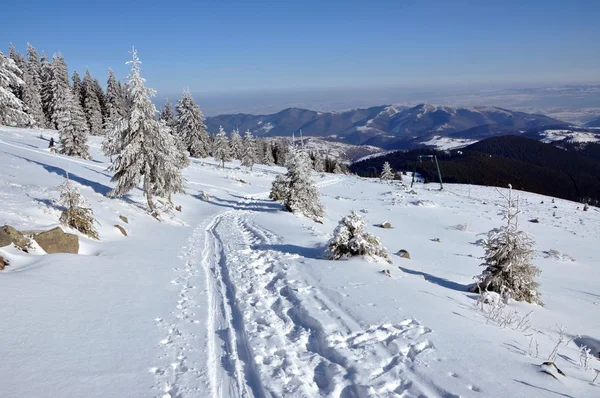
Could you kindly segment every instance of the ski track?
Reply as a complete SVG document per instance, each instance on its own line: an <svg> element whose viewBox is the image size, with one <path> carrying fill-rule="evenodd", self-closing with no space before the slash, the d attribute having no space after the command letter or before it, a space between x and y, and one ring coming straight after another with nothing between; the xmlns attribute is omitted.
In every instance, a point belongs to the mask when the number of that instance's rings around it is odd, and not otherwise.
<svg viewBox="0 0 600 398"><path fill-rule="evenodd" d="M219 214L194 230L181 256L187 260L183 269L174 268L178 275L171 283L179 287L179 295L172 322L168 324L160 318L154 319L166 337L159 342L163 352L158 360L169 365L150 369L155 375L155 389L158 395L166 398L196 396L207 388L211 397L310 397L317 396L350 398L355 397L420 396L449 397L454 395L423 380L412 371L422 353L434 350L433 344L423 337L432 331L412 318L393 324L362 326L318 289L301 280L289 279L288 270L299 256L276 250L280 237L253 222L253 204L268 193L245 195L233 209ZM204 277L206 285L204 295L194 285L195 280ZM204 331L195 315L201 311L207 311ZM338 183L342 178L334 178L316 184L323 187ZM187 360L190 355L197 359L203 352L206 357L204 362ZM205 339L198 338L197 334L207 333Z"/></svg>

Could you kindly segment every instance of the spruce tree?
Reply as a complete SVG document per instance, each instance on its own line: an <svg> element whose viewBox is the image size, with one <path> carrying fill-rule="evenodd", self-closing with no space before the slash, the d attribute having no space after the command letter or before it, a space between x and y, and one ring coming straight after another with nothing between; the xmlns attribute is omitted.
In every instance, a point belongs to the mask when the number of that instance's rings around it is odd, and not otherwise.
<svg viewBox="0 0 600 398"><path fill-rule="evenodd" d="M394 173L389 163L389 162L386 161L383 165L382 170L380 177L381 181L388 181L393 180L394 176Z"/></svg>
<svg viewBox="0 0 600 398"><path fill-rule="evenodd" d="M264 164L265 150L265 140L261 138L257 138L255 142L256 148L256 153L257 155L256 160L257 158L256 163L263 164Z"/></svg>
<svg viewBox="0 0 600 398"><path fill-rule="evenodd" d="M176 134L183 145L189 152L191 157L199 158L208 157L210 152L210 139L205 127L203 114L198 106L195 102L189 90L184 90L182 97L176 104L177 113L175 120L175 128Z"/></svg>
<svg viewBox="0 0 600 398"><path fill-rule="evenodd" d="M325 162L323 157L321 157L319 153L316 153L313 162L313 167L315 171L320 173L325 172Z"/></svg>
<svg viewBox="0 0 600 398"><path fill-rule="evenodd" d="M224 129L220 125L219 131L216 135L213 145L213 156L217 161L221 162L221 167L224 168L225 162L231 161L231 154L229 142L226 133Z"/></svg>
<svg viewBox="0 0 600 398"><path fill-rule="evenodd" d="M274 148L275 156L275 164L279 166L285 166L285 160L287 157L290 147L288 141L284 139L279 139L281 140L278 140Z"/></svg>
<svg viewBox="0 0 600 398"><path fill-rule="evenodd" d="M243 143L242 138L237 129L236 129L232 131L230 139L231 152L232 156L234 159L241 160L243 156L244 152Z"/></svg>
<svg viewBox="0 0 600 398"><path fill-rule="evenodd" d="M14 92L12 88L17 87L22 87L25 83L19 76L21 72L13 60L0 52L0 125L26 127L31 126L34 122L28 112L27 108Z"/></svg>
<svg viewBox="0 0 600 398"><path fill-rule="evenodd" d="M46 119L43 110L41 95L41 66L39 57L35 48L28 43L27 54L27 62L25 74L25 87L23 97L23 101L28 108L28 112L34 120L35 126L42 128L46 128Z"/></svg>
<svg viewBox="0 0 600 398"><path fill-rule="evenodd" d="M270 142L265 140L264 143L264 155L262 163L266 165L274 165L275 161L273 155L273 151L272 146Z"/></svg>
<svg viewBox="0 0 600 398"><path fill-rule="evenodd" d="M50 96L49 109L52 125L56 129L60 129L58 122L59 114L59 109L64 109L65 104L60 103L67 98L68 93L72 95L68 76L67 65L62 55L57 54L53 56L53 61L51 66L52 74L52 78L50 84Z"/></svg>
<svg viewBox="0 0 600 398"><path fill-rule="evenodd" d="M88 69L86 70L83 81L81 86L83 102L83 107L87 122L88 128L91 134L97 136L103 134L103 118L97 91L96 92L94 81Z"/></svg>
<svg viewBox="0 0 600 398"><path fill-rule="evenodd" d="M132 67L126 83L128 104L126 115L115 124L107 136L108 144L102 148L117 157L109 169L115 173L112 180L117 186L108 194L113 197L121 196L134 189L143 179L143 191L147 201L149 211L155 213L153 195L169 199L172 194L184 192L184 180L181 172L187 163L187 155L179 151L171 134L166 126L155 118L157 111L151 99L155 92L145 86L145 79L140 76L140 61L134 48L131 61L127 62Z"/></svg>
<svg viewBox="0 0 600 398"><path fill-rule="evenodd" d="M65 181L60 187L60 195L59 204L65 207L60 217L60 223L68 227L73 228L86 235L95 239L99 239L97 231L94 225L96 222L94 218L93 212L86 201L81 195L78 189L70 180L68 174Z"/></svg>
<svg viewBox="0 0 600 398"><path fill-rule="evenodd" d="M331 171L335 174L343 174L343 171L341 167L339 162L336 160L334 164L333 171Z"/></svg>
<svg viewBox="0 0 600 398"><path fill-rule="evenodd" d="M52 99L52 66L44 52L42 52L40 63L40 94L42 102L42 109L44 113L46 122L46 127L51 128L56 128L55 124L52 121L52 105L51 107Z"/></svg>
<svg viewBox="0 0 600 398"><path fill-rule="evenodd" d="M15 48L11 42L9 48L9 56L15 63L18 69L19 70L15 72L20 79L24 81L24 74L26 70L26 62L24 58ZM11 89L16 96L21 100L23 100L24 90L25 86L20 84L11 86Z"/></svg>
<svg viewBox="0 0 600 398"><path fill-rule="evenodd" d="M166 98L165 103L160 113L159 120L160 120L164 121L167 126L173 129L176 125L175 120L175 116L172 105L168 98Z"/></svg>
<svg viewBox="0 0 600 398"><path fill-rule="evenodd" d="M257 157L256 150L256 144L254 138L249 130L245 134L243 145L243 150L244 150L241 161L242 166L249 167L252 171L253 166L256 162Z"/></svg>
<svg viewBox="0 0 600 398"><path fill-rule="evenodd" d="M111 68L109 68L108 73L106 96L106 100L107 114L105 122L105 130L107 131L111 130L113 126L125 113L122 89L120 84L117 80Z"/></svg>
<svg viewBox="0 0 600 398"><path fill-rule="evenodd" d="M100 107L100 111L102 118L102 119L103 124L105 120L108 116L108 111L106 102L106 98L103 90L98 80L94 78L93 80L92 78L92 88L95 93Z"/></svg>
<svg viewBox="0 0 600 398"><path fill-rule="evenodd" d="M311 177L312 168L310 159L307 153L302 151L292 150L286 163L288 171L285 175L278 178L274 181L270 197L283 203L285 209L288 211L305 215L311 217L321 217L325 214L318 190Z"/></svg>
<svg viewBox="0 0 600 398"><path fill-rule="evenodd" d="M543 305L538 290L538 284L534 279L542 272L532 263L535 253L533 249L534 243L531 237L518 228L518 198L513 200L511 184L508 195L502 195L507 203L503 208L506 224L501 228L491 230L485 242L485 255L481 266L486 267L482 274L476 277L476 283L469 288L470 292L481 293L489 291L498 293L505 299L510 299Z"/></svg>
<svg viewBox="0 0 600 398"><path fill-rule="evenodd" d="M83 159L90 159L89 148L87 141L87 127L84 114L79 103L69 88L58 100L58 105L56 109L57 121L57 125L59 132L59 138L60 142L59 153L70 156L79 157Z"/></svg>

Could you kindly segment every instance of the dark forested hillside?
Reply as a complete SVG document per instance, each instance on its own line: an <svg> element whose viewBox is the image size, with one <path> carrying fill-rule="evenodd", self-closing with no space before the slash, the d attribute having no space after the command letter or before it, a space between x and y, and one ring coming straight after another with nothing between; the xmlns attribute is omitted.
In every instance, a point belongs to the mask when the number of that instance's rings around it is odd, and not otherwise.
<svg viewBox="0 0 600 398"><path fill-rule="evenodd" d="M595 203L600 199L600 144L591 144L582 151L559 149L552 145L519 136L502 136L487 139L469 146L459 151L443 152L423 149L406 152L396 152L385 156L369 159L352 165L351 170L359 175L373 176L375 170L380 171L384 162L388 161L395 170L413 170L416 164L418 172L422 174L427 181L438 181L435 165L431 160L416 161L419 154L437 154L444 182L497 186L506 186L510 183L517 189L578 201L588 199Z"/></svg>

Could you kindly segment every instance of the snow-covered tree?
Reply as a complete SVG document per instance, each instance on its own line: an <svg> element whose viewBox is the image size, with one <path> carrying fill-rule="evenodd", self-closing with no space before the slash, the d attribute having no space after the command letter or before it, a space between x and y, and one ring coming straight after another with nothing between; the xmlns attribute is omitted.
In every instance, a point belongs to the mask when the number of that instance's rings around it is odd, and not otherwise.
<svg viewBox="0 0 600 398"><path fill-rule="evenodd" d="M275 164L275 160L274 159L272 146L270 142L265 140L264 143L264 148L263 153L264 151L264 156L262 160L262 163L266 165L271 165Z"/></svg>
<svg viewBox="0 0 600 398"><path fill-rule="evenodd" d="M59 109L64 106L63 102L67 96L67 92L71 94L71 87L69 83L69 78L67 69L67 65L62 55L58 54L53 56L53 61L51 66L52 74L50 85L50 94L51 98L49 103L50 109L49 109L52 125L55 129L60 129L58 122L59 114Z"/></svg>
<svg viewBox="0 0 600 398"><path fill-rule="evenodd" d="M125 115L125 105L121 85L117 80L111 68L109 67L106 94L106 100L107 114L105 120L105 131L109 131L118 120Z"/></svg>
<svg viewBox="0 0 600 398"><path fill-rule="evenodd" d="M383 165L382 171L380 177L381 181L388 181L393 180L394 176L394 173L389 163L389 162L386 161Z"/></svg>
<svg viewBox="0 0 600 398"><path fill-rule="evenodd" d="M9 56L14 62L18 69L16 72L17 76L24 81L24 74L26 70L26 62L24 58L15 48L12 43L10 43L9 50ZM11 87L15 95L21 100L23 100L23 92L25 87L23 83L23 85L15 85Z"/></svg>
<svg viewBox="0 0 600 398"><path fill-rule="evenodd" d="M233 158L239 160L241 160L243 156L244 152L243 143L242 138L237 129L236 129L232 131L230 138L231 153Z"/></svg>
<svg viewBox="0 0 600 398"><path fill-rule="evenodd" d="M101 107L94 81L88 69L87 68L81 86L82 93L81 95L83 99L83 107L90 133L96 136L104 134L103 127L103 120Z"/></svg>
<svg viewBox="0 0 600 398"><path fill-rule="evenodd" d="M97 79L93 78L92 81L92 90L96 93L96 97L98 100L102 117L104 124L104 119L108 117L108 113L106 101L106 98L103 90L102 87Z"/></svg>
<svg viewBox="0 0 600 398"><path fill-rule="evenodd" d="M509 184L509 191L508 195L501 194L508 204L503 207L506 224L501 228L491 230L485 242L485 255L481 266L486 267L482 274L476 277L476 282L469 290L476 293L482 293L488 291L496 292L506 299L510 298L517 301L524 301L532 303L542 304L538 290L538 284L534 279L542 272L533 264L534 250L534 243L531 237L518 228L518 199L513 199L512 188Z"/></svg>
<svg viewBox="0 0 600 398"><path fill-rule="evenodd" d="M213 156L217 161L221 162L221 166L224 168L225 162L231 161L231 154L229 142L226 133L224 129L220 125L219 131L216 135L213 145Z"/></svg>
<svg viewBox="0 0 600 398"><path fill-rule="evenodd" d="M23 87L25 82L19 77L22 73L12 59L0 52L0 125L17 126L31 126L34 122L32 117L27 113L28 109L19 98L15 94L11 87Z"/></svg>
<svg viewBox="0 0 600 398"><path fill-rule="evenodd" d="M327 257L332 260L336 260L347 257L358 256L364 256L391 263L387 250L376 236L370 234L366 231L364 219L353 210L350 215L346 216L340 221L333 234L333 238L328 242Z"/></svg>
<svg viewBox="0 0 600 398"><path fill-rule="evenodd" d="M147 201L149 211L155 213L154 195L169 199L172 194L184 192L184 180L181 173L182 168L187 164L187 155L178 150L174 140L167 127L155 118L157 111L151 99L155 92L145 86L145 79L140 76L140 61L134 48L131 59L127 64L131 65L131 71L128 77L126 86L128 91L127 97L129 101L126 115L113 125L113 129L108 133L103 150L117 157L109 169L115 172L112 180L117 186L108 194L113 197L121 196L133 189L143 180L143 191Z"/></svg>
<svg viewBox="0 0 600 398"><path fill-rule="evenodd" d="M159 120L160 120L164 121L167 126L171 128L175 128L175 116L172 105L168 98L166 98L165 103L160 113Z"/></svg>
<svg viewBox="0 0 600 398"><path fill-rule="evenodd" d="M73 185L67 173L66 181L60 186L60 195L59 204L65 207L60 217L60 223L68 227L73 228L86 235L95 239L99 239L97 231L94 225L95 223L93 212L89 205L81 195L77 187Z"/></svg>
<svg viewBox="0 0 600 398"><path fill-rule="evenodd" d="M72 89L75 100L79 102L82 107L84 107L84 98L83 87L81 79L77 71L74 71L71 78L72 82Z"/></svg>
<svg viewBox="0 0 600 398"><path fill-rule="evenodd" d="M39 57L34 47L28 44L27 53L27 61L23 79L25 84L23 91L23 102L27 108L27 113L33 118L35 126L43 128L46 127L46 121L42 106L41 93L41 80L40 75L41 67Z"/></svg>
<svg viewBox="0 0 600 398"><path fill-rule="evenodd" d="M257 154L256 160L257 158L256 163L263 164L265 155L265 150L264 152L265 144L265 139L261 138L257 138L255 141L256 149L256 156Z"/></svg>
<svg viewBox="0 0 600 398"><path fill-rule="evenodd" d="M46 127L50 128L54 128L56 127L52 120L52 104L52 79L53 81L52 72L52 66L44 52L42 52L40 63L40 94L42 102L42 109L44 113L46 121Z"/></svg>
<svg viewBox="0 0 600 398"><path fill-rule="evenodd" d="M56 115L57 127L59 131L59 138L60 142L59 153L70 156L79 157L83 159L90 159L89 148L87 141L87 127L84 114L79 103L69 88L57 101Z"/></svg>
<svg viewBox="0 0 600 398"><path fill-rule="evenodd" d="M256 162L257 158L256 149L256 144L254 138L248 129L245 134L243 145L243 153L241 161L241 166L249 167L252 171L253 166Z"/></svg>
<svg viewBox="0 0 600 398"><path fill-rule="evenodd" d="M311 177L312 167L310 158L306 152L293 150L290 154L288 161L286 162L288 171L284 176L279 177L274 181L270 197L275 200L281 201L287 211L302 214L306 216L322 217L324 213L323 207L318 190Z"/></svg>
<svg viewBox="0 0 600 398"><path fill-rule="evenodd" d="M333 172L335 174L342 174L344 173L341 167L339 162L337 161L336 160L334 165Z"/></svg>
<svg viewBox="0 0 600 398"><path fill-rule="evenodd" d="M175 130L179 140L183 142L185 149L189 151L190 156L199 158L208 157L210 153L210 138L206 130L203 114L198 106L195 102L189 90L184 90L182 97L178 102L176 106L177 114L175 118Z"/></svg>
<svg viewBox="0 0 600 398"><path fill-rule="evenodd" d="M289 145L288 141L284 139L279 139L274 147L274 150L275 164L279 166L285 166L285 160L288 154L290 146Z"/></svg>
<svg viewBox="0 0 600 398"><path fill-rule="evenodd" d="M313 163L313 167L315 171L320 173L325 172L325 162L323 157L318 153L316 153L314 157Z"/></svg>

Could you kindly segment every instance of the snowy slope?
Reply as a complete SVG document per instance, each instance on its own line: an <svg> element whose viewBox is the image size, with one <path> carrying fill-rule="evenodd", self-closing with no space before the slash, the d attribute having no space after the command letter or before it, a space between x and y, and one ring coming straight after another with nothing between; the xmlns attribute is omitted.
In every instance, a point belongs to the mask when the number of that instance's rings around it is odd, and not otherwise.
<svg viewBox="0 0 600 398"><path fill-rule="evenodd" d="M100 243L81 237L81 255L53 255L25 254L13 248L0 248L0 255L10 258L11 266L0 272L0 353L0 397L88 396L255 397L481 397L599 396L600 381L591 384L600 361L591 358L588 371L580 367L577 343L588 345L596 356L600 347L600 306L597 239L600 233L600 213L594 207L584 214L576 203L523 193L521 226L535 237L544 307L511 303L505 311L532 312L529 329L522 331L490 321L476 308L476 297L464 290L480 272L481 234L501 224L499 195L491 188L448 184L441 193L435 185L417 185L413 194L400 186L348 176L315 175L327 213L322 225L281 211L280 206L266 199L273 177L284 169L258 166L250 173L231 163L222 171L211 160L195 160L185 173L189 192L174 198L184 209L160 222L145 214L140 190L120 200L105 197L112 184L96 138L92 138L93 161L81 161L46 152L48 133L0 127L0 221L22 229L45 229L57 225L59 211L51 201L57 197L56 189L67 171L91 204L99 220ZM370 231L380 237L392 254L403 248L410 252L411 260L393 256L393 265L371 263L361 259L333 262L322 259L323 247L339 220L353 208L362 213ZM568 339L584 336L559 347L555 363L567 374L556 379L541 372L539 366L552 352L558 336L555 325L565 325ZM122 224L130 235L124 238L112 225ZM390 221L393 229L378 229L373 224ZM129 224L120 222L118 215L128 216ZM383 276L382 269L390 268L391 277Z"/></svg>

